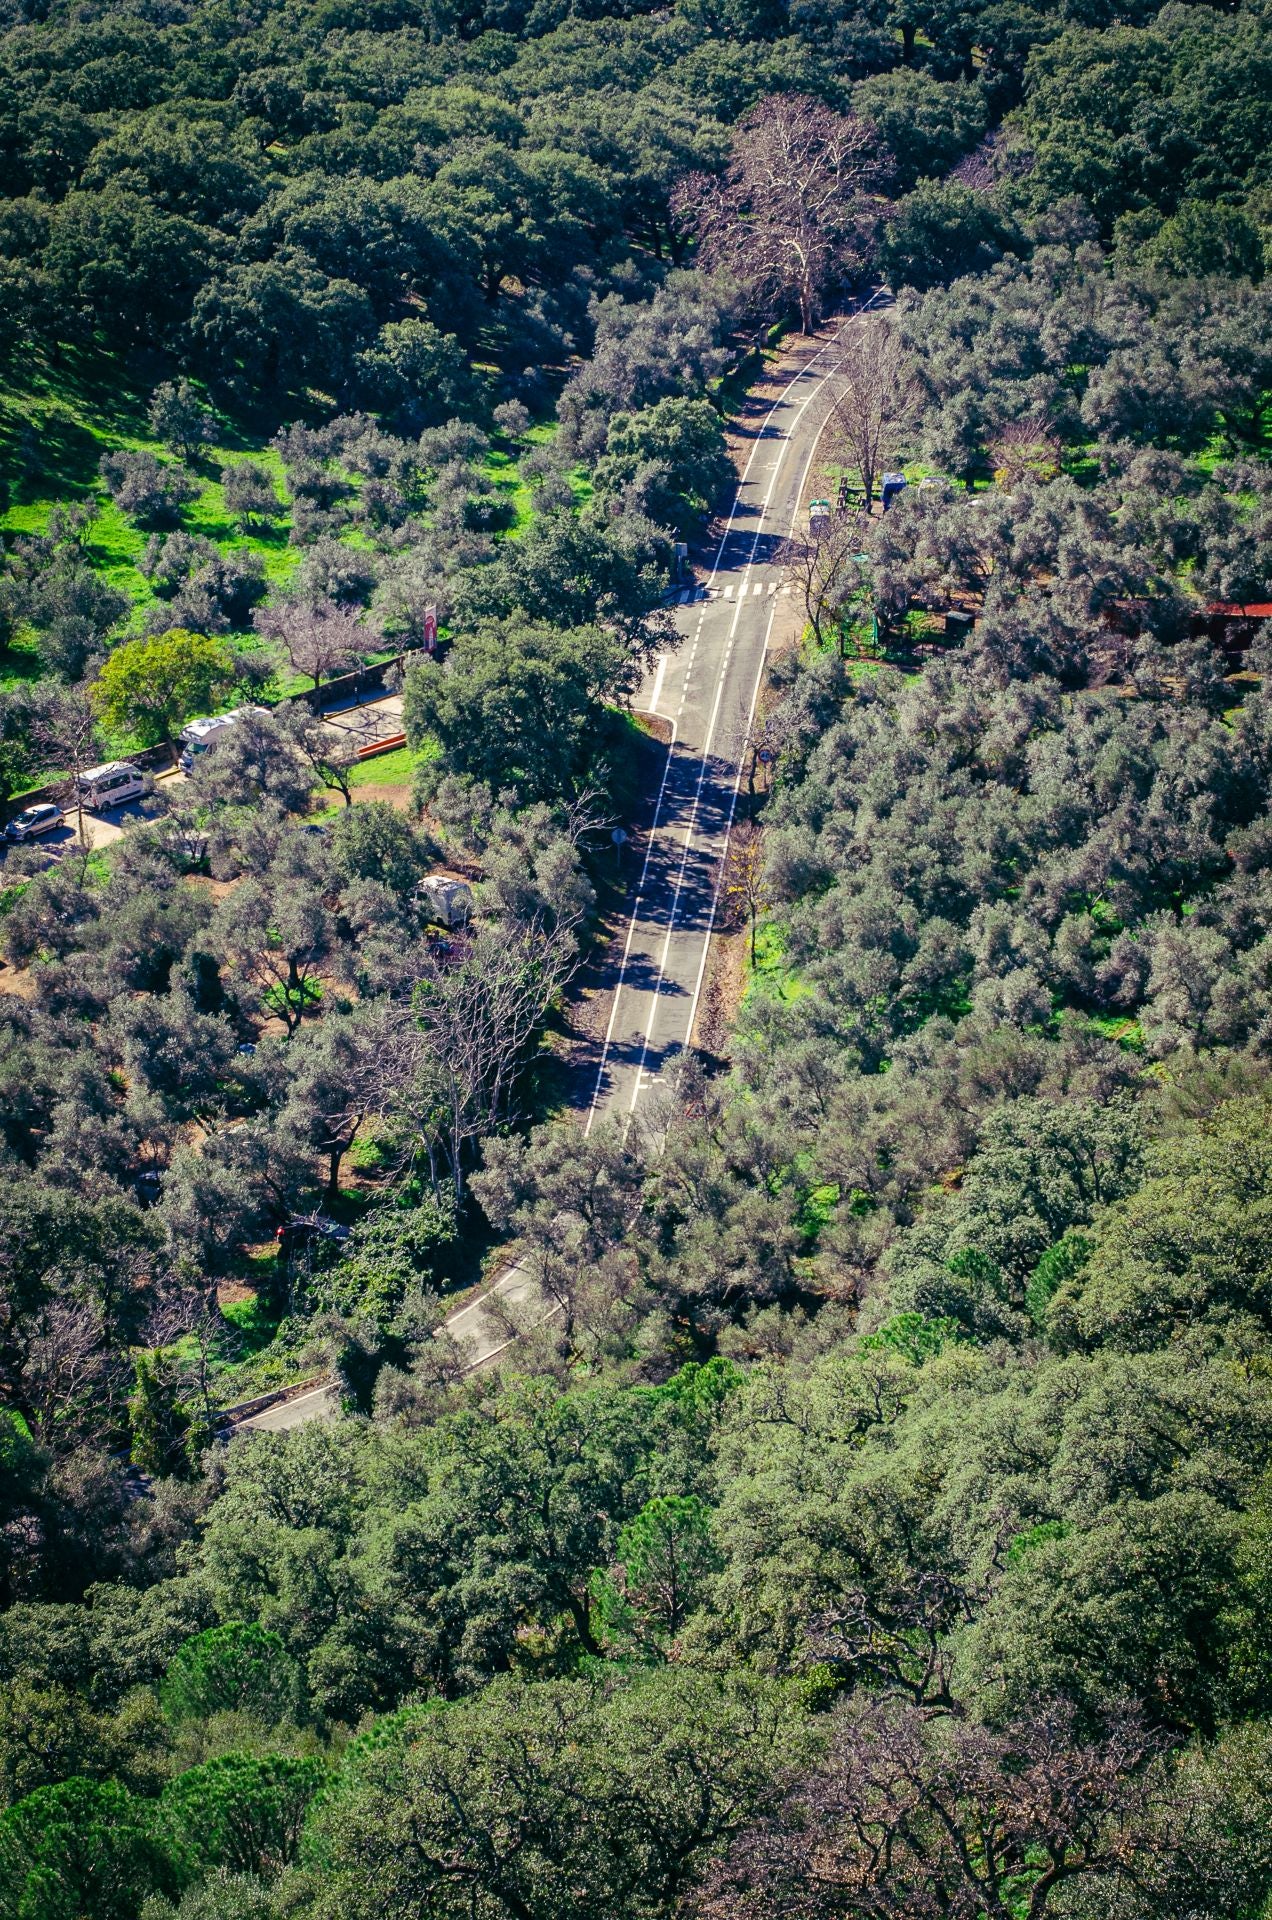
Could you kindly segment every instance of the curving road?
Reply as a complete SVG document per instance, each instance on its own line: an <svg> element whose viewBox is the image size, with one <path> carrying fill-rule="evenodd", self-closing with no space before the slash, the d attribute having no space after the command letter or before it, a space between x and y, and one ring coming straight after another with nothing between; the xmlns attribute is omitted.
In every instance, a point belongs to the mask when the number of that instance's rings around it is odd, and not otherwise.
<svg viewBox="0 0 1272 1920"><path fill-rule="evenodd" d="M689 1043L701 994L721 876L770 639L783 609L795 617L774 561L800 518L818 442L829 418L839 340L885 297L881 289L822 341L804 345L789 357L778 399L748 432L752 443L707 578L681 595L675 614L684 644L658 662L634 704L670 722L672 737L622 950L605 965L598 984L611 1007L605 1038L579 1100L586 1132L601 1117L629 1117L671 1056ZM547 1317L531 1277L519 1263L504 1270L486 1293L451 1316L445 1328L465 1348L470 1369L487 1363L516 1338L516 1329ZM285 1428L334 1412L333 1396L320 1390L244 1422L243 1426Z"/></svg>

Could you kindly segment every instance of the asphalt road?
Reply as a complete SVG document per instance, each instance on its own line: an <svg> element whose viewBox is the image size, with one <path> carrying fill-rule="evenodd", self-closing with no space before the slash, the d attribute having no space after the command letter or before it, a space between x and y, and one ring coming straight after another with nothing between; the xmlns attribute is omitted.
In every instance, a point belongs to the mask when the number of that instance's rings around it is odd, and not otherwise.
<svg viewBox="0 0 1272 1920"><path fill-rule="evenodd" d="M340 1393L335 1381L328 1381L235 1422L233 1432L285 1431L317 1418L331 1418L339 1411Z"/></svg>
<svg viewBox="0 0 1272 1920"><path fill-rule="evenodd" d="M585 1099L585 1132L601 1118L628 1119L671 1059L691 1040L702 989L728 843L770 642L779 620L800 621L778 574L777 552L806 514L808 479L833 396L837 343L857 317L838 323L831 337L791 359L778 400L750 428L751 448L707 578L682 596L675 614L683 645L660 660L634 705L671 722L673 735L622 951L602 975L599 988L612 996L607 1032ZM521 1264L505 1268L487 1293L452 1317L446 1329L463 1342L472 1368L487 1363L509 1344L514 1330L551 1317Z"/></svg>
<svg viewBox="0 0 1272 1920"><path fill-rule="evenodd" d="M707 580L676 613L683 646L660 660L635 705L671 721L673 737L621 959L613 971L611 1015L584 1126L589 1129L599 1116L629 1117L669 1060L691 1042L718 904L724 861L770 642L777 622L797 623L777 565L781 545L806 518L808 478L833 395L836 342L849 320L824 344L802 355L768 414L754 425L749 455Z"/></svg>
<svg viewBox="0 0 1272 1920"><path fill-rule="evenodd" d="M586 1132L600 1119L632 1116L671 1058L692 1040L727 849L769 646L778 620L799 621L776 565L779 548L806 515L809 474L832 403L837 343L860 316L837 323L831 336L791 357L778 398L750 427L749 454L707 577L682 595L674 614L684 642L658 662L634 704L671 722L672 737L623 947L602 976L599 987L612 996L607 1032L581 1109ZM487 1292L452 1316L444 1329L461 1343L471 1369L491 1361L524 1329L551 1317L523 1265L506 1267ZM275 1430L333 1413L335 1389L320 1387L243 1424Z"/></svg>

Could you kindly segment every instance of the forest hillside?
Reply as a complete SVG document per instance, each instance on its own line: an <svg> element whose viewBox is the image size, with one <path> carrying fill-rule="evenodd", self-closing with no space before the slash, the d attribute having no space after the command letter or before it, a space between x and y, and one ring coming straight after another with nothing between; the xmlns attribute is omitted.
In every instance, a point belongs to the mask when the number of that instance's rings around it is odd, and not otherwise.
<svg viewBox="0 0 1272 1920"><path fill-rule="evenodd" d="M0 0L0 1721L0 1920L1270 1920L1272 1889L1272 19L1267 0L674 0ZM706 620L742 621L714 584L736 520L758 554L741 487L782 398L810 372L808 451L782 538L765 545L761 677L719 773L729 798L701 907L689 1039L608 1108L584 1022L639 915L678 745L655 691L692 668ZM510 1266L527 1281L488 1365L461 1329ZM681 829L665 963L709 762ZM118 762L137 777L128 806L97 804L95 780Z"/></svg>

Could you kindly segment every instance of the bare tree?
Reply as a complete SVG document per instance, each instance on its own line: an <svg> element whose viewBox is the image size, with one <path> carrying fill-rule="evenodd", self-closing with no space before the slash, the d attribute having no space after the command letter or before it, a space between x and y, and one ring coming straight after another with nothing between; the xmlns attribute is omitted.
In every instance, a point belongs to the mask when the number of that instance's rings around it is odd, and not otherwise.
<svg viewBox="0 0 1272 1920"><path fill-rule="evenodd" d="M990 439L987 450L993 463L996 481L1011 488L1024 478L1052 479L1059 473L1062 451L1060 440L1045 420L1033 417L1004 422Z"/></svg>
<svg viewBox="0 0 1272 1920"><path fill-rule="evenodd" d="M727 902L749 923L751 968L756 966L758 921L768 904L768 895L765 883L763 839L760 829L754 821L745 819L735 822L729 839L724 878L724 894Z"/></svg>
<svg viewBox="0 0 1272 1920"><path fill-rule="evenodd" d="M81 689L50 689L40 702L33 727L34 738L56 763L69 773L68 797L75 804L80 852L87 854L89 847L79 782L84 770L95 763L101 750L101 737L96 709Z"/></svg>
<svg viewBox="0 0 1272 1920"><path fill-rule="evenodd" d="M825 643L827 628L838 622L847 607L868 597L869 585L868 559L862 547L867 528L858 516L850 513L833 514L823 530L816 535L794 536L779 550L778 559L784 578L798 596L818 647Z"/></svg>
<svg viewBox="0 0 1272 1920"><path fill-rule="evenodd" d="M839 1718L826 1765L800 1783L779 1816L743 1837L699 1912L729 1920L780 1913L794 1920L1012 1920L1041 1920L1061 1887L1086 1877L1114 1883L1132 1870L1142 1841L1148 1794L1143 1768L1159 1744L1135 1712L1120 1712L1101 1739L1082 1740L1067 1704L1042 1705L1031 1719L996 1732L966 1721L929 1721L915 1708L877 1699L850 1708Z"/></svg>
<svg viewBox="0 0 1272 1920"><path fill-rule="evenodd" d="M885 449L895 441L914 412L917 385L899 330L888 315L865 317L849 330L840 365L841 384L830 421L831 447L844 466L855 467L860 474L868 510L873 503L877 481L882 468Z"/></svg>
<svg viewBox="0 0 1272 1920"><path fill-rule="evenodd" d="M378 634L359 607L344 605L332 599L279 598L255 613L252 620L257 632L280 647L293 670L310 678L316 691L330 675L350 667L375 646Z"/></svg>
<svg viewBox="0 0 1272 1920"><path fill-rule="evenodd" d="M509 1118L517 1079L525 1067L546 1014L577 969L580 952L575 934L584 909L576 912L546 913L519 927L499 926L480 929L459 955L430 960L413 996L410 1010L382 1051L379 1106L402 1135L405 1164L425 1158L435 1190L446 1173L459 1203L464 1197L471 1146Z"/></svg>
<svg viewBox="0 0 1272 1920"><path fill-rule="evenodd" d="M865 196L883 186L889 171L876 130L856 116L838 114L808 95L782 94L762 100L737 124L730 161L723 176L689 175L673 193L673 214L697 232L703 264L724 268L774 309L794 298L805 332L815 324L824 294L838 273L861 260L867 223Z"/></svg>
<svg viewBox="0 0 1272 1920"><path fill-rule="evenodd" d="M120 1352L109 1340L99 1305L90 1300L70 1298L52 1302L33 1323L22 1376L21 1401L35 1438L60 1453L86 1441L99 1439L118 1417L128 1390L129 1372Z"/></svg>

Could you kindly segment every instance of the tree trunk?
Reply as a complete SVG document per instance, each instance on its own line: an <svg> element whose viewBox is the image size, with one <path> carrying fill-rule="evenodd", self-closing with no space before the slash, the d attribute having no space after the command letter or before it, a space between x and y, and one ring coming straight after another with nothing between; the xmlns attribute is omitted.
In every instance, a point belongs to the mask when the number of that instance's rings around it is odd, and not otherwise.
<svg viewBox="0 0 1272 1920"><path fill-rule="evenodd" d="M295 958L290 958L288 965L288 977L283 997L283 1014L289 1039L302 1023L304 1005L304 987Z"/></svg>
<svg viewBox="0 0 1272 1920"><path fill-rule="evenodd" d="M567 1590L566 1604L581 1643L588 1654L599 1657L601 1649L593 1634L590 1624L590 1610L586 1596L581 1602L574 1593Z"/></svg>
<svg viewBox="0 0 1272 1920"><path fill-rule="evenodd" d="M901 26L903 41L903 61L908 64L913 61L915 51L916 29L913 22L905 21Z"/></svg>

